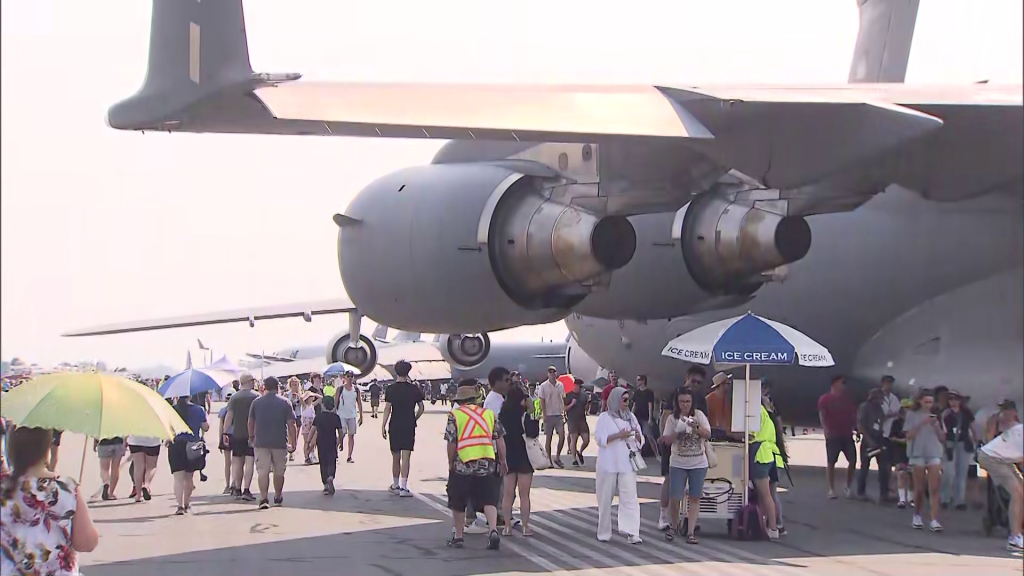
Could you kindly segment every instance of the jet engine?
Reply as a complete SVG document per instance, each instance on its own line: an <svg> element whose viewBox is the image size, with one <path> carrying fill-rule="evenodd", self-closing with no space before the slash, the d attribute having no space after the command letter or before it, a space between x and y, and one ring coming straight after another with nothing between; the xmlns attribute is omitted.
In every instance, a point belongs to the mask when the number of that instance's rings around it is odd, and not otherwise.
<svg viewBox="0 0 1024 576"><path fill-rule="evenodd" d="M326 359L327 363L343 362L356 369L358 377L362 377L370 373L377 365L377 350L372 340L364 334L360 334L358 347L350 347L349 343L351 339L348 330L334 336L328 341L326 349Z"/></svg>
<svg viewBox="0 0 1024 576"><path fill-rule="evenodd" d="M564 183L548 166L522 161L514 165L479 163L434 164L400 170L374 181L354 198L343 217L334 218L339 224L339 265L347 293L365 315L383 324L410 331L456 334L471 334L529 324L542 324L560 320L591 291L596 280L629 262L636 247L635 231L626 217L601 215L552 192Z"/></svg>
<svg viewBox="0 0 1024 576"><path fill-rule="evenodd" d="M480 334L453 334L441 336L439 343L442 356L449 364L462 369L469 369L480 365L486 360L489 354L491 345L489 337L485 332Z"/></svg>
<svg viewBox="0 0 1024 576"><path fill-rule="evenodd" d="M779 267L799 260L807 254L811 245L811 229L804 217L785 216L760 207L754 202L736 201L720 194L706 193L698 196L678 212L673 223L673 237L679 239L684 262L691 277L706 292L714 294L738 294L751 293L770 278L765 275Z"/></svg>

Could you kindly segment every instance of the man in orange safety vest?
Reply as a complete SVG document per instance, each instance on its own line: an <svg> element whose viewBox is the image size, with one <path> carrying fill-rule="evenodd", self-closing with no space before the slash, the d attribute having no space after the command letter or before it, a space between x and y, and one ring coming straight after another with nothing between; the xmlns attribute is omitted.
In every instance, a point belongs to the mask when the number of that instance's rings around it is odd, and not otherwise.
<svg viewBox="0 0 1024 576"><path fill-rule="evenodd" d="M497 550L500 545L500 536L497 530L497 506L499 498L499 488L492 478L496 475L504 476L507 469L505 455L504 430L493 411L478 406L477 381L473 379L461 380L453 400L454 407L449 414L444 437L447 443L449 474L447 490L449 508L453 514L454 534L447 544L452 547L461 548L464 544L463 536L467 505L471 503L483 506L489 529L488 549Z"/></svg>

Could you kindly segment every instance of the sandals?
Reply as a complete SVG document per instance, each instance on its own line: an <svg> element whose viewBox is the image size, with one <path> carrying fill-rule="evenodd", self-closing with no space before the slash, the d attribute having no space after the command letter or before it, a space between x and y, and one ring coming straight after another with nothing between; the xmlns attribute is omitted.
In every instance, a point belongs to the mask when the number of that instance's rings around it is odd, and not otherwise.
<svg viewBox="0 0 1024 576"><path fill-rule="evenodd" d="M686 539L686 543L689 544L694 545L698 544L698 540L696 536L693 534L689 534Z"/></svg>

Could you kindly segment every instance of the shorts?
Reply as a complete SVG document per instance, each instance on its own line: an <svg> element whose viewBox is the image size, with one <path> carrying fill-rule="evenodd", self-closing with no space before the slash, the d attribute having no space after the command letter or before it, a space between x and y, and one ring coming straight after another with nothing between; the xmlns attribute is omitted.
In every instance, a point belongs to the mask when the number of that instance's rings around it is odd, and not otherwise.
<svg viewBox="0 0 1024 576"><path fill-rule="evenodd" d="M218 449L222 451L230 452L231 448L231 434L221 434L219 442ZM224 440L227 439L227 442Z"/></svg>
<svg viewBox="0 0 1024 576"><path fill-rule="evenodd" d="M379 398L377 398L371 397L370 402L371 407L375 408L379 406Z"/></svg>
<svg viewBox="0 0 1024 576"><path fill-rule="evenodd" d="M61 442L62 431L58 430L53 430L52 446L56 446L59 447Z"/></svg>
<svg viewBox="0 0 1024 576"><path fill-rule="evenodd" d="M249 438L240 438L232 436L230 445L232 457L237 458L254 457L254 449L249 443Z"/></svg>
<svg viewBox="0 0 1024 576"><path fill-rule="evenodd" d="M753 480L771 479L771 471L775 466L774 462L762 463L753 462L750 468L750 479Z"/></svg>
<svg viewBox="0 0 1024 576"><path fill-rule="evenodd" d="M942 457L934 458L930 458L914 457L909 459L909 465L912 467L917 467L936 466L942 464Z"/></svg>
<svg viewBox="0 0 1024 576"><path fill-rule="evenodd" d="M983 452L978 452L978 458L979 466L985 469L992 480L995 484L1003 488L1013 495L1015 486L1019 486L1022 481L1016 470L1014 465L996 459Z"/></svg>
<svg viewBox="0 0 1024 576"><path fill-rule="evenodd" d="M126 449L124 442L119 444L101 445L98 446L97 452L100 459L107 459L111 458L120 459L125 455Z"/></svg>
<svg viewBox="0 0 1024 576"><path fill-rule="evenodd" d="M168 450L168 461L171 473L182 472L186 472L191 473L205 468L206 463L205 458L205 454L197 458L189 459L187 452L187 445L190 440L182 439L176 439L171 445Z"/></svg>
<svg viewBox="0 0 1024 576"><path fill-rule="evenodd" d="M701 498L703 486L709 468L685 469L671 466L669 475L670 489L670 497L674 499L682 499L687 493L687 488L689 488L688 494L692 498Z"/></svg>
<svg viewBox="0 0 1024 576"><path fill-rule="evenodd" d="M131 454L143 453L147 456L154 457L158 457L161 449L160 445L154 446L148 446L128 445L128 449Z"/></svg>
<svg viewBox="0 0 1024 576"><path fill-rule="evenodd" d="M827 463L834 466L838 461L840 454L843 454L847 462L851 465L856 465L857 461L857 447L852 436L826 438L826 443Z"/></svg>
<svg viewBox="0 0 1024 576"><path fill-rule="evenodd" d="M301 419L300 435L304 437L309 435L310 432L313 428L313 418L305 417Z"/></svg>
<svg viewBox="0 0 1024 576"><path fill-rule="evenodd" d="M468 504L472 502L474 508L481 508L485 506L497 506L499 493L494 475L465 475L450 471L447 484L448 506L450 510L459 511L465 510Z"/></svg>
<svg viewBox="0 0 1024 576"><path fill-rule="evenodd" d="M575 435L590 434L589 424L588 423L585 416L580 416L567 421L568 434Z"/></svg>
<svg viewBox="0 0 1024 576"><path fill-rule="evenodd" d="M544 424L545 434L548 435L555 433L560 436L564 434L565 430L564 426L565 422L563 415L551 415L544 417Z"/></svg>
<svg viewBox="0 0 1024 576"><path fill-rule="evenodd" d="M341 418L341 425L342 423L340 435L343 437L347 434L351 436L355 436L357 431L358 425L358 418Z"/></svg>
<svg viewBox="0 0 1024 576"><path fill-rule="evenodd" d="M284 448L261 448L257 447L255 450L255 467L258 474L263 477L270 475L272 471L275 478L284 476L287 459L287 450Z"/></svg>
<svg viewBox="0 0 1024 576"><path fill-rule="evenodd" d="M396 453L404 451L413 451L415 442L415 432L399 431L397 433L393 432L389 432L389 440L390 450L392 453Z"/></svg>

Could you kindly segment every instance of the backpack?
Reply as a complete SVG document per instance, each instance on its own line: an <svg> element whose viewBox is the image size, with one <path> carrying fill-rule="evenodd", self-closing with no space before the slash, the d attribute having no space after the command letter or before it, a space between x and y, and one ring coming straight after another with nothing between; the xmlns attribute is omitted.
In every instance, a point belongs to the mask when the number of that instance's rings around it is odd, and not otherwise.
<svg viewBox="0 0 1024 576"><path fill-rule="evenodd" d="M732 537L738 540L755 541L768 539L766 517L755 502L756 498L752 494L748 499L748 504L744 506L736 512L731 524Z"/></svg>

